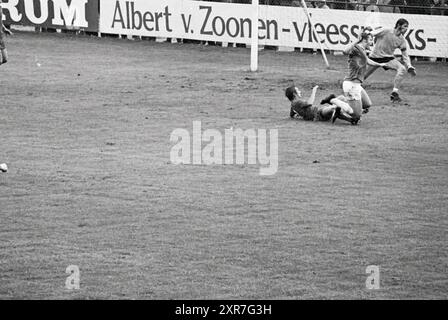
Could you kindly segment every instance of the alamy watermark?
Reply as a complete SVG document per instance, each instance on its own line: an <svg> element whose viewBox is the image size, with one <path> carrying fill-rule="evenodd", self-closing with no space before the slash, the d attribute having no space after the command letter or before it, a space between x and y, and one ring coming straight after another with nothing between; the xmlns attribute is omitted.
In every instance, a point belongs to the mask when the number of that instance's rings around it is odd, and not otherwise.
<svg viewBox="0 0 448 320"><path fill-rule="evenodd" d="M370 265L366 267L366 274L368 274L368 276L366 280L366 288L370 290L376 290L380 289L380 270L378 266L374 265Z"/></svg>
<svg viewBox="0 0 448 320"><path fill-rule="evenodd" d="M214 129L207 129L202 132L202 125L201 121L193 121L193 127L192 134L186 129L179 128L172 131L170 141L176 144L171 148L170 155L171 163L176 164L211 165L229 165L234 164L241 165L245 164L252 165L260 165L259 171L260 175L272 175L276 173L278 169L278 129L247 129L245 130L237 128L223 129L224 132Z"/></svg>
<svg viewBox="0 0 448 320"><path fill-rule="evenodd" d="M80 288L80 270L78 266L76 265L71 265L66 268L66 274L70 274L69 275L66 279L65 285L67 290L79 290Z"/></svg>

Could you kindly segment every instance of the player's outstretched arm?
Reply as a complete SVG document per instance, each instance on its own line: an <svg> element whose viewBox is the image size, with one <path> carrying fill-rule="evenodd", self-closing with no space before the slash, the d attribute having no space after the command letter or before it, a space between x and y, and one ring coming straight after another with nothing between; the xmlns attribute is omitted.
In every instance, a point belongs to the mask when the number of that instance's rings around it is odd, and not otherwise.
<svg viewBox="0 0 448 320"><path fill-rule="evenodd" d="M317 85L313 87L311 95L307 101L308 104L313 105L315 100L316 94L319 87L318 85Z"/></svg>
<svg viewBox="0 0 448 320"><path fill-rule="evenodd" d="M345 55L349 55L353 48L358 44L362 42L362 33L359 33L357 40L353 42L346 46L343 52Z"/></svg>
<svg viewBox="0 0 448 320"><path fill-rule="evenodd" d="M407 48L403 48L401 49L403 61L405 65L408 72L409 73L413 76L416 76L416 72L415 67L412 66L410 57L409 56L407 50Z"/></svg>
<svg viewBox="0 0 448 320"><path fill-rule="evenodd" d="M366 59L368 65L379 67L385 67L386 64L384 63L378 63L372 60L366 56L367 57L367 61Z"/></svg>
<svg viewBox="0 0 448 320"><path fill-rule="evenodd" d="M370 34L375 37L376 36L382 33L387 29L383 27L379 27L379 28L374 29L370 31Z"/></svg>

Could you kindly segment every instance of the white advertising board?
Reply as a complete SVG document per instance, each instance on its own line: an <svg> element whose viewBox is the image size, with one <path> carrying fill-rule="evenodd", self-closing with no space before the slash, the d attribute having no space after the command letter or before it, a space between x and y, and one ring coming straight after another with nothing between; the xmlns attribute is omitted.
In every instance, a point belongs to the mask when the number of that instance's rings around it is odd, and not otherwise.
<svg viewBox="0 0 448 320"><path fill-rule="evenodd" d="M100 0L100 33L191 39L211 41L241 43L249 44L252 33L251 26L252 8L251 4L240 4L179 0ZM355 39L363 26L370 26L374 28L381 26L393 28L398 18L406 18L410 23L408 32L405 36L408 43L410 56L448 57L448 16L409 15L342 10L309 9L316 30L325 48L331 50L341 50L351 41ZM304 10L299 7L263 6L259 7L259 39L261 45L309 48L318 48L318 40L313 36Z"/></svg>

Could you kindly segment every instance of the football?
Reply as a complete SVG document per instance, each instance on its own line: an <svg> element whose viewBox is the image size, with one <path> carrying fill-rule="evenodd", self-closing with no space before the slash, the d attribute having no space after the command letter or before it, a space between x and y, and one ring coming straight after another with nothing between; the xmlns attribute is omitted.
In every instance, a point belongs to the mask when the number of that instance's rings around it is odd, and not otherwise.
<svg viewBox="0 0 448 320"><path fill-rule="evenodd" d="M1 163L3 164L0 164L0 172L7 172L8 170L8 168L6 164L5 163Z"/></svg>

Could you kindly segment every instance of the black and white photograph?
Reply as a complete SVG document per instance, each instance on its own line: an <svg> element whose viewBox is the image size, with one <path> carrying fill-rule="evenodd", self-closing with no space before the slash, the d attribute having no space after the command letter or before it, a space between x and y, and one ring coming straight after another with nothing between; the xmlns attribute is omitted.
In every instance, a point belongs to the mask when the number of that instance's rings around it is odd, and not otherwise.
<svg viewBox="0 0 448 320"><path fill-rule="evenodd" d="M172 301L163 311L167 320L237 316L244 318L276 316L275 301L334 300L447 300L448 294L448 0L57 0L0 0L0 300L123 300Z"/></svg>

